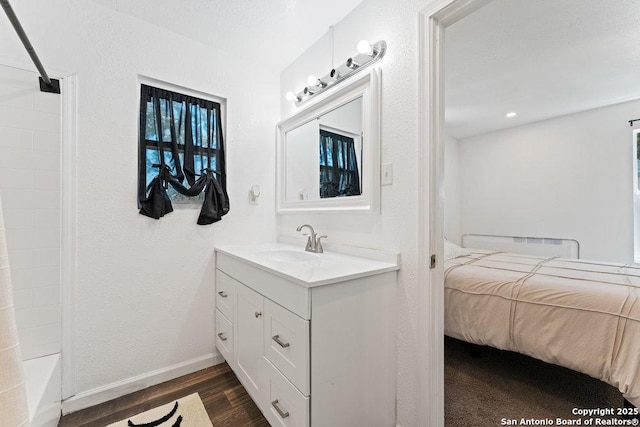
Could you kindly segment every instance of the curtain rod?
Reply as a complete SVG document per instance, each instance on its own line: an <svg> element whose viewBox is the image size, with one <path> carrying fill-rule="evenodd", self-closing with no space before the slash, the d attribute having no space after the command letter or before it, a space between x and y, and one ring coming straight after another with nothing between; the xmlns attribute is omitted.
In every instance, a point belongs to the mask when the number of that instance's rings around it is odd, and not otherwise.
<svg viewBox="0 0 640 427"><path fill-rule="evenodd" d="M0 0L0 2L7 16L10 21L41 76L40 79L40 90L44 92L56 93L60 94L60 87L59 80L55 79L50 79L38 57L25 32L13 10L8 0Z"/></svg>
<svg viewBox="0 0 640 427"><path fill-rule="evenodd" d="M633 123L637 121L640 121L640 119L635 119L627 121L629 122L630 126L633 126Z"/></svg>

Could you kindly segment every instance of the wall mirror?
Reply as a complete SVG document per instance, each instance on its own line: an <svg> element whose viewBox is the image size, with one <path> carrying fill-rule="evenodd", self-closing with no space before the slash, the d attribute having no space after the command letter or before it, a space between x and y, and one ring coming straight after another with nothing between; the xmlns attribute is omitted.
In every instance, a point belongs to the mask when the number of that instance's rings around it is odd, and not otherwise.
<svg viewBox="0 0 640 427"><path fill-rule="evenodd" d="M349 212L378 213L380 194L380 71L374 68L361 75L357 75L323 94L316 100L277 125L277 212L282 214L320 212Z"/></svg>

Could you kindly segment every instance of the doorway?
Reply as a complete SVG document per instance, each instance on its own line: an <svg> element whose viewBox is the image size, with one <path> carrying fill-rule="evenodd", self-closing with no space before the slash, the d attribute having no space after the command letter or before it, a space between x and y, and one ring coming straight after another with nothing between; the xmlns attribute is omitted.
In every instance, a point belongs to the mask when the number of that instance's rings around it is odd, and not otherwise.
<svg viewBox="0 0 640 427"><path fill-rule="evenodd" d="M443 280L443 273L436 262L436 269L428 269L431 254L435 255L437 260L441 259L442 251L441 244L444 228L444 184L443 180L444 134L444 77L445 73L443 65L445 29L490 2L460 1L441 1L422 13L420 25L421 31L420 45L421 61L421 97L420 112L425 121L421 129L421 139L424 143L421 158L421 183L429 187L429 193L424 195L420 205L422 209L420 216L426 225L420 236L427 243L420 253L424 260L421 283L431 283L431 286L425 287L422 302L424 312L420 314L422 324L427 324L429 330L424 332L430 337L426 342L435 346L440 344L437 336L441 323L440 317L444 313L443 299L440 293ZM584 258L602 259L602 255L594 251L606 249L611 259L603 259L606 261L628 262L632 249L631 234L632 221L631 212L632 208L631 183L631 163L628 156L629 152L628 138L622 142L624 153L617 155L618 160L622 159L623 164L618 161L616 171L607 174L607 178L616 177L619 188L599 182L600 187L609 189L608 194L618 191L618 203L601 203L602 207L615 206L618 212L623 212L621 221L617 221L627 227L617 234L624 236L625 241L612 243L607 240L608 248L603 244L594 244L596 236L574 219L582 219L584 215L566 215L563 222L554 223L555 227L567 237L578 238L582 247L583 241L585 251ZM577 52L590 52L590 55L583 55L583 63L565 54L563 58L568 60L561 66L552 67L549 61L538 61L546 65L548 70L555 70L543 73L537 72L533 76L552 76L554 85L559 81L559 75L571 69L574 64L581 63L584 69L573 73L573 77L586 75L593 71L589 61L594 56L604 63L611 64L611 61L602 60L602 52L596 49L598 45L592 42L588 49L580 50L575 44L585 35L569 31L569 19L566 25L560 27L568 33L567 37L556 37L555 42L544 46L543 53L563 56L560 52L554 50L563 42L571 41ZM421 390L436 395L441 379L434 373L440 365L440 348L432 348L421 351L421 364L422 369L421 385L428 384ZM563 172L563 180L554 180L555 190L559 187L558 183L568 186L570 179L582 176L575 173L571 162L560 161L561 157L554 151L554 155L537 162L533 161L524 164L539 164L550 165L548 158L554 159L557 170ZM629 127L627 120L636 118L635 106L627 107L627 111L616 111L615 123L610 127L627 138ZM559 13L559 3L553 3L553 10L547 9L538 10L536 15L519 11L522 19L527 18L534 22L551 21L550 17L556 17ZM523 215L512 231L505 233L511 235L519 230L524 230L525 235L546 234L547 229L531 221L526 222ZM612 140L620 141L617 132L615 137L608 133L607 142L593 145L601 148L606 146L606 150L600 150L596 164L613 164L604 160L616 150L620 151L620 147L613 148ZM611 96L618 104L637 99L640 95L632 93L637 84L626 84L626 95ZM596 27L625 28L625 25L605 25L605 20L597 12L599 26L593 25L586 26L589 33L593 35ZM572 99L597 87L596 85L581 84L582 90L570 92L571 96L564 96ZM556 108L560 103L547 101L547 118L558 117L559 113L550 114L551 107ZM577 118L574 128L579 129L585 128L583 118ZM566 144L565 151L570 154L583 151L570 149L570 145ZM496 119L503 120L509 110L505 109L501 116L496 115ZM500 89L514 87L502 81ZM450 28L447 32L447 41L454 35ZM539 183L548 185L550 179L540 179ZM523 85L532 83L529 79L520 79ZM608 6L607 11L607 19L614 14ZM548 173L537 175L547 178L555 175ZM586 146L585 142L586 138L582 138L580 149ZM584 185L584 179L582 188L595 188L595 185ZM587 12L584 7L579 11L582 17ZM519 65L524 62L512 57L513 61ZM477 160L467 150L467 158ZM544 237L557 237L558 230L556 232ZM466 226L461 228L473 229L469 221ZM499 2L493 2L491 6L497 9ZM590 108L597 108L603 104L593 104ZM432 418L432 424L438 423L438 418ZM421 415L428 414L434 411L425 410ZM602 121L598 121L600 128L605 128ZM608 85L606 89L613 89L615 85ZM616 34L616 39L621 38L622 34ZM576 16L578 12L574 10L572 16ZM573 114L567 110L564 115ZM538 206L541 210L544 205L542 203ZM473 211L464 207L465 212ZM549 172L557 171L550 167ZM599 215L608 218L612 215ZM466 142L468 149L472 144ZM618 79L620 84L625 79ZM474 18L483 14L479 12ZM581 198L587 202L588 197ZM575 22L583 22L576 18ZM597 56L592 52L600 52ZM591 225L597 221L589 221ZM481 12L487 12L489 7ZM489 121L483 118L485 124ZM548 217L540 215L541 219ZM556 190L555 195L561 194ZM587 175L582 168L583 175ZM605 235L602 239L610 237Z"/></svg>
<svg viewBox="0 0 640 427"><path fill-rule="evenodd" d="M428 285L419 287L418 333L420 337L418 358L419 372L419 403L418 414L420 426L444 425L444 293L443 289L444 273L443 266L444 178L444 37L446 28L490 2L490 0L440 0L419 13L419 118L419 165L418 188L429 189L419 193L418 258L418 283Z"/></svg>

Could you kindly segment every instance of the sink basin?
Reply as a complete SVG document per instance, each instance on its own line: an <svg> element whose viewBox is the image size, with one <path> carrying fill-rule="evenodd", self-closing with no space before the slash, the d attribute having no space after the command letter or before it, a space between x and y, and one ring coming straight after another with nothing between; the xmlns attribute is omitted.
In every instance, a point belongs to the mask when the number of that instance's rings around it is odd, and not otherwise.
<svg viewBox="0 0 640 427"><path fill-rule="evenodd" d="M314 261L319 260L319 255L307 252L293 250L281 249L276 249L259 252L256 254L268 260L283 262L299 262Z"/></svg>

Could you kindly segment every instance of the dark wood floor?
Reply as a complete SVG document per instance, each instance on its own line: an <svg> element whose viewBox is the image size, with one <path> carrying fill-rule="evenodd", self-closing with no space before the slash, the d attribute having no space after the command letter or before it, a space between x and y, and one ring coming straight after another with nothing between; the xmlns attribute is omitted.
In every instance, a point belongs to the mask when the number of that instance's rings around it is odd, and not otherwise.
<svg viewBox="0 0 640 427"><path fill-rule="evenodd" d="M210 417L212 423L214 427L223 426L235 427L244 426L262 426L269 427L268 423L230 368L227 363L223 363L122 397L99 405L66 415L60 420L59 427L104 427L109 424L130 417L139 413L170 402L195 392L198 392Z"/></svg>

